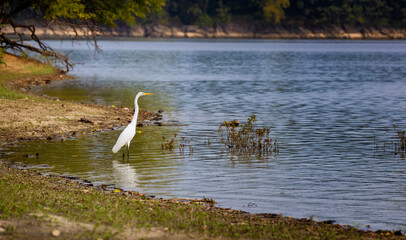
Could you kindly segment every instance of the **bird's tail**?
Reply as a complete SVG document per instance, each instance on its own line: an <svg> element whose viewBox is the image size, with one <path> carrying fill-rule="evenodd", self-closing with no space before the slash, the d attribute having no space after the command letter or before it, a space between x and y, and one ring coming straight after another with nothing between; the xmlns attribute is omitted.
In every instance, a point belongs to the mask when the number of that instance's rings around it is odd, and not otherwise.
<svg viewBox="0 0 406 240"><path fill-rule="evenodd" d="M112 152L115 153L117 153L121 148L122 147L118 145L120 144L115 144L113 148L112 147Z"/></svg>

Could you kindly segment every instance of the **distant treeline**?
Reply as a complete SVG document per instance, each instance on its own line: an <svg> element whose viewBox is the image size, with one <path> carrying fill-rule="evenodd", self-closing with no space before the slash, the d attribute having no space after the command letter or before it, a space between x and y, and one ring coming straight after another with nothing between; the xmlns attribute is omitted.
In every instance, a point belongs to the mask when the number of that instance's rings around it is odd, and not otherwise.
<svg viewBox="0 0 406 240"><path fill-rule="evenodd" d="M212 26L232 22L239 22L261 24L269 24L276 23L300 25L329 25L333 24L338 25L365 26L406 27L406 0L196 0L167 0L165 7L160 12L154 12L147 20L139 20L142 22L151 22L167 24L181 24L207 26Z"/></svg>

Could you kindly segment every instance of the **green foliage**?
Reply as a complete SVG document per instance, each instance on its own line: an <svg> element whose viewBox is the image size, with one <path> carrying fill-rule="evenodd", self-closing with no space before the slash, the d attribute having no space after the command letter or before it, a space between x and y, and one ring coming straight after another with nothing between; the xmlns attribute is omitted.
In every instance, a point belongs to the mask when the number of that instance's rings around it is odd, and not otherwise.
<svg viewBox="0 0 406 240"><path fill-rule="evenodd" d="M268 0L264 2L264 6L262 7L265 21L278 23L284 16L284 11L283 9L288 7L290 4L289 0Z"/></svg>
<svg viewBox="0 0 406 240"><path fill-rule="evenodd" d="M196 24L200 26L211 26L213 25L213 21L211 17L207 14L205 13L203 13L199 15Z"/></svg>
<svg viewBox="0 0 406 240"><path fill-rule="evenodd" d="M334 24L339 25L344 24L352 26L362 25L367 26L381 26L406 27L406 0L392 1L394 0L345 0L341 1L329 0L320 1L314 0L291 0L291 4L290 7L285 9L285 15L287 20L291 22L315 25L325 25Z"/></svg>
<svg viewBox="0 0 406 240"><path fill-rule="evenodd" d="M213 24L220 24L229 22L233 16L254 16L256 19L268 22L279 22L284 16L284 9L289 6L289 0L202 0L198 1L186 0L167 0L165 9L169 14L171 18L178 18L183 24L197 24L207 26Z"/></svg>
<svg viewBox="0 0 406 240"><path fill-rule="evenodd" d="M39 10L44 14L44 18L50 20L60 19L89 21L113 27L117 26L116 21L120 20L130 25L135 23L136 17L140 17L144 18L151 10L159 10L164 4L166 0L119 0L113 1L91 0L84 1L80 0L41 0L34 4L32 8Z"/></svg>
<svg viewBox="0 0 406 240"><path fill-rule="evenodd" d="M7 66L6 62L4 60L4 55L5 49L0 47L0 68L4 66Z"/></svg>
<svg viewBox="0 0 406 240"><path fill-rule="evenodd" d="M197 1L187 0L167 0L165 10L168 14L170 20L187 24L211 25L209 23L218 24L229 22L232 18L235 21L243 20L259 23L285 23L319 25L327 25L332 24L339 25L343 24L353 26L361 25L372 26L381 26L406 27L406 0L345 0L341 1L331 0L231 0L201 0Z"/></svg>
<svg viewBox="0 0 406 240"><path fill-rule="evenodd" d="M217 13L216 22L219 23L226 23L230 22L231 18L231 15L229 14L230 8L228 7L223 6L223 4L221 0L219 3L219 8L216 9Z"/></svg>

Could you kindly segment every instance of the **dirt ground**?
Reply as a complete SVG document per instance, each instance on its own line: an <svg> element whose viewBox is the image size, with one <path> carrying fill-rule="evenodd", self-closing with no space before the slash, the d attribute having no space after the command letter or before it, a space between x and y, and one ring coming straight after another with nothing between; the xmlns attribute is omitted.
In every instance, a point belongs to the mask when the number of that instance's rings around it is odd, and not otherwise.
<svg viewBox="0 0 406 240"><path fill-rule="evenodd" d="M13 100L5 99L0 99L0 135L1 142L10 142L18 140L52 139L56 138L72 136L110 129L130 123L133 116L133 109L126 108L77 103L47 99L39 100L26 98ZM138 120L141 122L146 119L154 116L154 114L144 111L140 111Z"/></svg>

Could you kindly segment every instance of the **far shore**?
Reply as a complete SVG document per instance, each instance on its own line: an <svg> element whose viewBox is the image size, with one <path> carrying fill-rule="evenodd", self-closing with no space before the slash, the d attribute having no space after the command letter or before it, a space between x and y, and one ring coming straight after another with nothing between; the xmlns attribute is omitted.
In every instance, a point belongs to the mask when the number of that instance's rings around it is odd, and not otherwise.
<svg viewBox="0 0 406 240"><path fill-rule="evenodd" d="M327 39L380 40L406 40L406 28L379 27L369 26L360 26L356 27L347 25L317 26L271 24L269 25L259 25L243 23L229 23L215 26L182 25L160 24L144 24L146 25L137 24L132 27L123 26L115 28L106 28L97 33L98 37L114 37L137 38L188 38L233 39ZM36 34L41 37L49 38L60 37L64 38L66 35L75 36L75 32L68 29L66 33L57 27L53 29L40 25L36 27ZM14 32L11 26L5 26L2 30L2 32L11 36ZM85 32L78 32L78 36L84 36ZM27 30L25 34L29 39L30 34Z"/></svg>

